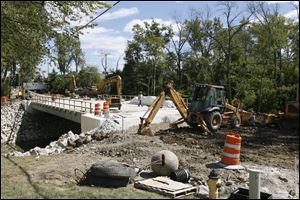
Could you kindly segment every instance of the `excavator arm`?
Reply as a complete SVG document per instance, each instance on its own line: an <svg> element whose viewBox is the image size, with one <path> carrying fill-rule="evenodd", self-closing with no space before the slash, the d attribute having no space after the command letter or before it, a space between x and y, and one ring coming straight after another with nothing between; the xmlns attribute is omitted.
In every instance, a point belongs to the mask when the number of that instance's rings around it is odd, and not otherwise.
<svg viewBox="0 0 300 200"><path fill-rule="evenodd" d="M141 120L138 131L138 134L145 135L153 135L149 127L157 113L159 109L163 104L165 100L165 96L168 95L171 99L172 101L175 105L181 116L181 118L175 122L170 125L172 126L177 125L185 121L186 121L188 115L187 110L188 109L184 101L181 97L175 90L171 81L166 86L164 90L160 94L154 101L146 112L143 117L140 118ZM145 116L149 113L148 117L146 119Z"/></svg>
<svg viewBox="0 0 300 200"><path fill-rule="evenodd" d="M140 117L140 123L138 131L138 134L143 135L153 135L149 126L153 120L157 113L160 107L162 107L163 104L165 100L165 93L163 90L158 97L154 100L152 104L151 104L146 112L143 117ZM148 114L146 113L150 113L149 114L147 118L144 117Z"/></svg>

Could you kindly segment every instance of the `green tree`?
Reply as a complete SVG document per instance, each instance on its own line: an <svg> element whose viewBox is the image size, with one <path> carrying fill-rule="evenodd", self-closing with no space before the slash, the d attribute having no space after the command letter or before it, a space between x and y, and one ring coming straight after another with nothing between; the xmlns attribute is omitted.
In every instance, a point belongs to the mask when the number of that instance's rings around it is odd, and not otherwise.
<svg viewBox="0 0 300 200"><path fill-rule="evenodd" d="M100 74L98 72L97 67L91 66L87 66L89 67L85 67L80 70L77 77L76 78L76 83L77 87L81 87L83 88L97 85L99 84L101 79L100 78Z"/></svg>
<svg viewBox="0 0 300 200"><path fill-rule="evenodd" d="M140 55L145 63L145 66L150 66L149 70L143 69L149 73L146 78L148 82L148 89L147 94L155 95L158 87L157 88L156 82L160 79L159 72L162 71L160 63L163 61L165 45L170 41L171 33L171 28L164 25L161 25L153 20L151 23L144 22L144 27L137 24L133 27L134 37L133 41L137 41L133 44L139 44L141 52Z"/></svg>
<svg viewBox="0 0 300 200"><path fill-rule="evenodd" d="M97 1L1 1L1 81L3 82L8 80L9 76L16 74L18 68L22 78L27 77L27 73L35 70L36 66L40 63L43 57L50 55L54 39L58 32L61 33L66 33L70 35L78 35L83 28L92 27L93 23L87 26L70 26L70 23L78 21L84 15L88 16L100 9L108 6L107 4Z"/></svg>

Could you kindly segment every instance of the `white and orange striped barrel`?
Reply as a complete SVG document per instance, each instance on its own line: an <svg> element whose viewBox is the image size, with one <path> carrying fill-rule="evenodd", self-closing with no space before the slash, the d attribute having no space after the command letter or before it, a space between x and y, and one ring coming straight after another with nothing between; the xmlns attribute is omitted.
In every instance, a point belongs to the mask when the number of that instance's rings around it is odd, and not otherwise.
<svg viewBox="0 0 300 200"><path fill-rule="evenodd" d="M108 113L109 111L109 102L107 101L106 100L103 104L103 113Z"/></svg>
<svg viewBox="0 0 300 200"><path fill-rule="evenodd" d="M221 162L227 165L236 165L240 164L240 155L241 139L240 135L236 133L232 132L232 133L227 134L225 143L224 148L223 154L221 157Z"/></svg>
<svg viewBox="0 0 300 200"><path fill-rule="evenodd" d="M100 103L96 103L95 106L95 115L100 115L101 114L101 110Z"/></svg>

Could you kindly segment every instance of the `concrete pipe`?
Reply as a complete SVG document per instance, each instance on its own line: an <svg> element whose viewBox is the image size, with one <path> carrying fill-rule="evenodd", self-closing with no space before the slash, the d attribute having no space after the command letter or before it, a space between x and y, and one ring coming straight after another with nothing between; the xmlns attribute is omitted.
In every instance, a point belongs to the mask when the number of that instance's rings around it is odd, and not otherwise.
<svg viewBox="0 0 300 200"><path fill-rule="evenodd" d="M178 169L179 163L179 161L176 155L172 152L168 150L163 150L156 153L152 156L151 163L151 168L153 172L159 175L165 176L169 176L171 172L173 172Z"/></svg>

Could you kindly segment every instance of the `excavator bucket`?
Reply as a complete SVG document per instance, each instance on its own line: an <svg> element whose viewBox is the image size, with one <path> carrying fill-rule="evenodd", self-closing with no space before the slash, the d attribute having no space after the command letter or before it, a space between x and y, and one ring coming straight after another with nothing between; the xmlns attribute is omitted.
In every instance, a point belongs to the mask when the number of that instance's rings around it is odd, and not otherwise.
<svg viewBox="0 0 300 200"><path fill-rule="evenodd" d="M140 117L141 123L139 125L138 134L143 135L153 136L154 135L151 130L149 126L148 126L143 123L145 119L141 117L141 119Z"/></svg>
<svg viewBox="0 0 300 200"><path fill-rule="evenodd" d="M154 136L154 135L151 130L150 127L145 127L143 128L142 128L138 130L138 134L143 135Z"/></svg>

